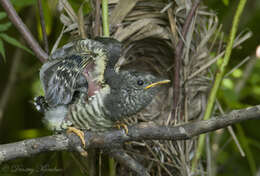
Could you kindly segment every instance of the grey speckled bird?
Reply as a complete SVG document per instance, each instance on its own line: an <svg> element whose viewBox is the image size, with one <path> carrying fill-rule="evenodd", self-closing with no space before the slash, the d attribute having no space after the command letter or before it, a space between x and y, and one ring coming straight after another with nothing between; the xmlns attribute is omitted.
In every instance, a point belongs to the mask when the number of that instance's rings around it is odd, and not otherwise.
<svg viewBox="0 0 260 176"><path fill-rule="evenodd" d="M46 103L51 107L55 107L58 105L66 105L72 102L73 97L75 94L77 92L86 97L88 92L88 81L91 81L98 85L102 84L103 80L104 71L107 58L106 53L105 46L101 43L97 41L93 40L86 39L84 40L80 40L68 43L61 48L55 51L50 57L48 61L44 64L40 70L40 79L44 90ZM85 72L87 68L89 72Z"/></svg>
<svg viewBox="0 0 260 176"><path fill-rule="evenodd" d="M159 86L154 86L164 83L168 83L168 80L162 80L150 74L133 71L125 71L117 74L111 77L112 81L107 83L109 84L103 88L94 95L90 97L87 103L85 99L81 99L76 103L72 104L68 113L67 119L77 128L84 129L89 129L93 131L103 131L114 126L116 121L122 120L135 114L141 110L148 105L159 90Z"/></svg>
<svg viewBox="0 0 260 176"><path fill-rule="evenodd" d="M48 127L53 130L58 131L72 126L76 128L97 131L103 131L114 126L116 122L133 115L137 113L149 104L160 89L161 84L169 83L170 81L156 77L149 73L145 73L132 70L116 72L114 68L121 54L121 44L117 40L108 38L99 38L93 43L98 43L99 49L99 57L92 59L94 65L101 65L105 67L97 67L91 71L97 72L90 78L94 79L98 78L98 82L92 81L90 84L88 76L93 72L89 71L83 71L87 66L85 59L87 58L78 53L72 52L73 54L69 57L60 58L58 66L52 66L56 64L50 64L46 63L41 70L41 80L43 77L42 83L45 90L45 97L49 92L54 101L45 112L45 116L44 120ZM71 80L69 75L63 75L58 73L59 67L68 69L77 70L78 75L84 75L79 77L72 76L73 81ZM93 95L89 93L87 97L81 95L86 93L84 85L87 85L86 81L89 85L102 83ZM90 53L93 50L98 50L95 48L89 48L89 46L80 46ZM79 91L80 96L73 100L74 93ZM66 80L71 83L69 84L59 81L62 79ZM61 64L74 63L69 67ZM64 87L69 87L65 85L70 85L69 89L65 91ZM47 96L46 98L47 104L51 102ZM83 69L78 65L84 65ZM51 80L53 79L59 80L56 82ZM50 74L47 70L52 70ZM65 96L68 92L68 97ZM68 70L63 73L69 72ZM103 61L103 64L99 64ZM72 68L76 66L77 68Z"/></svg>

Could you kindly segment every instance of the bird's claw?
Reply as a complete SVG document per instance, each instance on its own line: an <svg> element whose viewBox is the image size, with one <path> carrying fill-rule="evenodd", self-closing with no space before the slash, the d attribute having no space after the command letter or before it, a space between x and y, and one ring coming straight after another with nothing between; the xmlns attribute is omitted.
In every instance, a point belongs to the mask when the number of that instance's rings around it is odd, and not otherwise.
<svg viewBox="0 0 260 176"><path fill-rule="evenodd" d="M68 127L67 132L68 133L74 132L72 133L74 133L78 136L79 136L80 139L82 143L84 148L85 148L86 145L84 137L84 132L76 128L72 127Z"/></svg>
<svg viewBox="0 0 260 176"><path fill-rule="evenodd" d="M126 134L128 134L128 128L126 124L125 123L117 122L116 122L115 126L118 130L119 129L123 128Z"/></svg>
<svg viewBox="0 0 260 176"><path fill-rule="evenodd" d="M77 146L76 148L76 152L77 150L79 152L81 156L85 157L89 156L88 155L87 151L82 148L81 146Z"/></svg>

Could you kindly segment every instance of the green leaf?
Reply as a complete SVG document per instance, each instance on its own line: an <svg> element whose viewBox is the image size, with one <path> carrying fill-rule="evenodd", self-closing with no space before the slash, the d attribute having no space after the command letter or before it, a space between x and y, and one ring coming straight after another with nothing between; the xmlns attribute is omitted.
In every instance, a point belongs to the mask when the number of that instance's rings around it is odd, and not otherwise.
<svg viewBox="0 0 260 176"><path fill-rule="evenodd" d="M0 24L0 32L2 32L8 30L11 26L12 25L11 22L6 22L8 23Z"/></svg>
<svg viewBox="0 0 260 176"><path fill-rule="evenodd" d="M14 38L7 35L3 33L0 33L0 37L4 40L10 44L25 50L26 51L31 54L34 55L32 51L23 45L18 41Z"/></svg>
<svg viewBox="0 0 260 176"><path fill-rule="evenodd" d="M232 73L232 75L234 78L239 78L243 75L243 71L241 69L237 69L233 71L235 72Z"/></svg>
<svg viewBox="0 0 260 176"><path fill-rule="evenodd" d="M224 78L222 81L222 85L224 88L232 90L234 88L234 84L232 80L228 78Z"/></svg>
<svg viewBox="0 0 260 176"><path fill-rule="evenodd" d="M2 56L4 61L6 61L5 51L4 46L4 44L2 40L0 38L0 53Z"/></svg>
<svg viewBox="0 0 260 176"><path fill-rule="evenodd" d="M0 12L0 20L4 19L7 15L5 12Z"/></svg>
<svg viewBox="0 0 260 176"><path fill-rule="evenodd" d="M229 4L229 0L222 0L222 1L225 6L228 6Z"/></svg>

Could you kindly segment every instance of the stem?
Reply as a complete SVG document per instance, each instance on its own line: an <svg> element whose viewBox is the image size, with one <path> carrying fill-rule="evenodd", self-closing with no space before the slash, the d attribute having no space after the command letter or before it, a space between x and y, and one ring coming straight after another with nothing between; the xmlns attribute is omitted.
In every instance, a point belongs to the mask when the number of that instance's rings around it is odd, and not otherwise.
<svg viewBox="0 0 260 176"><path fill-rule="evenodd" d="M96 0L95 3L96 3L95 6L95 20L94 33L94 37L100 36L100 2L101 4L100 0Z"/></svg>
<svg viewBox="0 0 260 176"><path fill-rule="evenodd" d="M173 113L172 113L174 118L176 118L175 116L176 114L179 102L180 88L180 76L182 71L181 64L182 54L184 43L184 41L180 39L177 44L175 52L174 63L175 67L174 76L174 89L173 94L174 96ZM189 13L187 17L184 25L182 31L182 35L185 41L187 33L195 13L199 6L200 0L197 0L192 8ZM182 118L181 116L180 118Z"/></svg>
<svg viewBox="0 0 260 176"><path fill-rule="evenodd" d="M109 37L109 30L108 15L108 0L102 0L102 14L103 30L103 36L105 37Z"/></svg>
<svg viewBox="0 0 260 176"><path fill-rule="evenodd" d="M215 103L217 92L219 88L225 72L225 70L227 66L230 59L231 51L232 53L232 48L236 34L240 17L242 13L247 0L240 0L233 20L233 23L229 37L229 41L227 45L225 56L224 56L222 64L220 66L218 72L217 70L215 81L212 88L209 96L207 105L206 110L204 116L204 120L208 120L210 117ZM199 137L198 148L194 159L192 163L192 170L193 172L196 167L197 163L201 156L204 148L205 138L205 134L204 134Z"/></svg>
<svg viewBox="0 0 260 176"><path fill-rule="evenodd" d="M8 15L8 17L10 20L21 34L22 34L22 36L34 52L39 60L42 62L46 61L48 57L48 54L41 48L39 44L35 39L27 27L18 15L16 11L9 0L0 0L0 2L2 6Z"/></svg>
<svg viewBox="0 0 260 176"><path fill-rule="evenodd" d="M42 4L41 0L38 0L38 4L40 19L40 21L42 33L44 44L44 46L46 53L49 53L49 48L47 35L45 22L44 18L43 7L42 9Z"/></svg>

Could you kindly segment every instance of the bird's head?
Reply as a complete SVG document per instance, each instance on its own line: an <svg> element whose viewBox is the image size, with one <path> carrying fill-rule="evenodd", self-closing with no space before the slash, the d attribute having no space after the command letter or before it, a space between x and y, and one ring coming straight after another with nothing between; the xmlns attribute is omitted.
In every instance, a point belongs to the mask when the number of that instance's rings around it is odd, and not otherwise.
<svg viewBox="0 0 260 176"><path fill-rule="evenodd" d="M125 117L130 116L135 114L147 106L152 100L159 91L162 85L170 82L170 80L157 77L149 73L140 72L134 71L123 71L119 73L118 77L113 80L115 81L110 82L111 94L108 99L111 99L107 102L110 111L112 112L112 118L116 118L113 120L120 120L121 117Z"/></svg>
<svg viewBox="0 0 260 176"><path fill-rule="evenodd" d="M121 72L121 76L122 78L121 83L119 86L121 91L122 91L127 94L127 95L130 99L134 99L136 104L140 103L140 105L144 105L148 104L152 100L156 93L160 90L161 86L159 85L165 84L170 82L170 80L157 77L149 73L143 72L131 71Z"/></svg>

